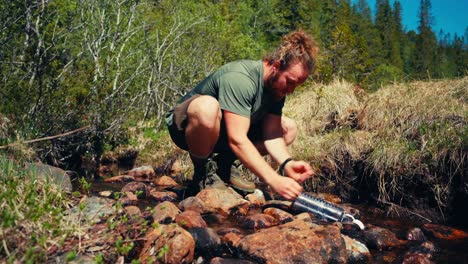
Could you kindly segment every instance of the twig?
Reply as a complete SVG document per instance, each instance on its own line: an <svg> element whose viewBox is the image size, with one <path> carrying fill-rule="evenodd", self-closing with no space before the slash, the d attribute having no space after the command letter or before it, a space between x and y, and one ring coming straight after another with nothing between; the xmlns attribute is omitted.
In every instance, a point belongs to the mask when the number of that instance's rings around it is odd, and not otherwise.
<svg viewBox="0 0 468 264"><path fill-rule="evenodd" d="M74 130L64 133L52 136L36 139L25 141L22 143L32 143L47 140L49 140L66 136L82 131L90 127L91 126L87 126ZM0 149L4 149L15 145L19 145L21 143L12 143L2 146L0 146Z"/></svg>

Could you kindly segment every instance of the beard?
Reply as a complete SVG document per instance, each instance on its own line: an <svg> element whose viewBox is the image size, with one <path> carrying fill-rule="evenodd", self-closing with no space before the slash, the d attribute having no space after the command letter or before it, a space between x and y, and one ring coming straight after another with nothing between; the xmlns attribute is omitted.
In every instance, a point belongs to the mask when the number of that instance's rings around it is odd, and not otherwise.
<svg viewBox="0 0 468 264"><path fill-rule="evenodd" d="M279 94L277 89L275 88L275 84L279 78L280 74L280 73L278 70L275 74L270 76L266 81L266 90L268 90L272 97L275 101L281 101L283 97Z"/></svg>

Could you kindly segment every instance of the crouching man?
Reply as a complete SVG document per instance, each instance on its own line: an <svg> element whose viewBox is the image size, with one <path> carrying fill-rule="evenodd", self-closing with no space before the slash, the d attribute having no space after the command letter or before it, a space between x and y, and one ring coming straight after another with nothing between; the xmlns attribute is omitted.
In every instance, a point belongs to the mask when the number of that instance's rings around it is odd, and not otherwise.
<svg viewBox="0 0 468 264"><path fill-rule="evenodd" d="M311 37L300 30L284 36L280 45L274 52L257 61L247 60L234 61L223 66L203 80L192 90L180 99L175 107L168 112L166 120L172 140L179 147L188 151L194 166L194 175L188 186L189 195L194 195L210 181L213 174L241 190L250 191L256 188L254 184L242 179L237 172L237 159L248 169L266 183L276 192L286 199L294 200L303 190L300 184L313 175L313 171L307 162L293 159L286 147L296 139L297 127L293 120L282 115L285 98L307 79L314 69L315 60L318 49ZM261 156L269 154L286 177L277 172ZM219 153L213 160L209 159L212 153ZM215 161L215 166L209 165Z"/></svg>

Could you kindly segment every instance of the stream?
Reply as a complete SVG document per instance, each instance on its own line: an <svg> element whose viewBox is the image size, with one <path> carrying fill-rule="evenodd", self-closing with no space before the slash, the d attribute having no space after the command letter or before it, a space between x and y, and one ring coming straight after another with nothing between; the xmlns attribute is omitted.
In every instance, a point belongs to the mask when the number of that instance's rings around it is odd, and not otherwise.
<svg viewBox="0 0 468 264"><path fill-rule="evenodd" d="M420 226L428 222L424 222L411 219L394 217L386 217L384 210L364 204L353 204L348 205L359 210L360 214L359 219L367 226L371 225L385 228L393 232L399 240L406 240L407 231ZM433 243L437 250L432 259L436 263L451 263L455 264L464 263L468 263L468 239L449 240L426 236L427 240ZM371 255L371 263L400 263L402 257L408 250L411 246L416 245L416 242L409 241L409 245L399 248L394 248L390 250L380 250L370 249ZM242 231L242 235L248 235L254 231L243 229L236 217L231 216L221 223L214 221L210 221L209 215L204 215L203 218L207 222L208 226L216 231L228 228L236 228ZM102 191L108 191L119 192L126 183L109 183L98 179L91 182L91 194L97 196ZM159 203L145 199L140 199L137 206L143 211L148 208L152 208ZM259 208L248 211L248 215L262 212ZM197 252L194 258L197 259Z"/></svg>

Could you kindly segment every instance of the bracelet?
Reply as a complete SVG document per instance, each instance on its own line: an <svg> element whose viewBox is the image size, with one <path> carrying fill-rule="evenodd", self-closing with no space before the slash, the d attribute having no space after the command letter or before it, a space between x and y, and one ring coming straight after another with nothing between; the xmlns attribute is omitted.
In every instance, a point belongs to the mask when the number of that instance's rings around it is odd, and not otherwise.
<svg viewBox="0 0 468 264"><path fill-rule="evenodd" d="M284 174L284 170L287 163L293 160L293 158L287 158L286 160L282 162L280 166L278 171L280 175L285 176Z"/></svg>

